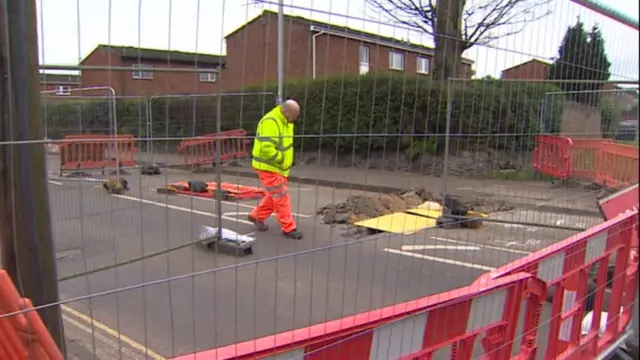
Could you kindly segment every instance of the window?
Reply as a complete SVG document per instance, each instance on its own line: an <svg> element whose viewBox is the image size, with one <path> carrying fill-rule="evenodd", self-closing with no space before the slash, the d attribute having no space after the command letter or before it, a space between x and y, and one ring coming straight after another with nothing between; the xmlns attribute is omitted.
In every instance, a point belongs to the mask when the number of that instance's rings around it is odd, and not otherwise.
<svg viewBox="0 0 640 360"><path fill-rule="evenodd" d="M359 73L362 75L366 75L369 71L369 49L367 46L361 45L359 49Z"/></svg>
<svg viewBox="0 0 640 360"><path fill-rule="evenodd" d="M213 83L217 81L217 72L203 72L199 73L199 81L202 82L211 82Z"/></svg>
<svg viewBox="0 0 640 360"><path fill-rule="evenodd" d="M430 59L428 58L422 57L418 57L417 59L416 68L416 72L419 74L429 74L430 68Z"/></svg>
<svg viewBox="0 0 640 360"><path fill-rule="evenodd" d="M389 54L389 68L393 70L404 70L404 54L403 54L399 52L391 51Z"/></svg>
<svg viewBox="0 0 640 360"><path fill-rule="evenodd" d="M153 79L153 72L148 70L153 69L153 67L152 66L139 64L135 64L131 67L133 67L132 77L135 79Z"/></svg>
<svg viewBox="0 0 640 360"><path fill-rule="evenodd" d="M70 95L71 93L70 89L71 90L69 86L56 86L55 90L55 94L58 95Z"/></svg>

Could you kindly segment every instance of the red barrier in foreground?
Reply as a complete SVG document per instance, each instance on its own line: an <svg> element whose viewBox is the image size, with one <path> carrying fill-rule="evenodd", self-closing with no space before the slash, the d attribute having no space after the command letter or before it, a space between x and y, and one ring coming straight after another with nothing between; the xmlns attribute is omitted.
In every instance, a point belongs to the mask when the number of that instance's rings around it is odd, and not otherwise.
<svg viewBox="0 0 640 360"><path fill-rule="evenodd" d="M136 140L132 135L119 135L115 137L111 135L95 134L81 134L79 135L70 135L66 136L59 145L60 163L61 172L71 171L92 170L111 168L118 167L118 161L120 166L128 167L135 166L135 154L137 150L135 146ZM116 148L118 152L116 157Z"/></svg>
<svg viewBox="0 0 640 360"><path fill-rule="evenodd" d="M278 358L350 360L381 359L428 359L437 352L448 351L449 357L461 360L471 359L475 340L482 334L487 334L482 339L483 352L487 359L503 360L510 358L520 311L520 305L526 297L533 299L543 299L546 295L546 286L532 275L522 273L490 281L480 287L473 285L455 290L312 326L220 348L175 358L174 360L196 359L200 360L245 359L260 359L273 356ZM520 354L525 358L534 351L534 343L526 335L521 341ZM525 333L535 333L535 322L525 323ZM535 309L527 308L528 313L533 313Z"/></svg>
<svg viewBox="0 0 640 360"><path fill-rule="evenodd" d="M544 359L556 359L569 358L592 359L616 341L625 331L631 320L633 303L638 289L638 268L637 257L631 254L638 231L638 210L632 210L542 250L506 265L480 277L475 283L479 286L484 283L489 283L504 276L516 274L529 273L546 282L549 289L554 289L550 328L548 338L544 339L547 346ZM581 322L586 302L588 277L590 268L594 263L598 264L598 272L596 280L596 290L591 331L587 335L581 336ZM615 267L608 309L604 309L604 300L607 278L607 268L611 256L615 256ZM602 312L619 316L608 316L606 330L602 336L598 335Z"/></svg>
<svg viewBox="0 0 640 360"><path fill-rule="evenodd" d="M220 157L222 162L231 160L249 158L249 152L248 147L251 141L247 136L247 132L243 129L237 129L201 136L196 138L184 140L178 145L178 151L183 157L183 164L198 168L204 165L213 165L216 160L216 142L220 141L221 152Z"/></svg>

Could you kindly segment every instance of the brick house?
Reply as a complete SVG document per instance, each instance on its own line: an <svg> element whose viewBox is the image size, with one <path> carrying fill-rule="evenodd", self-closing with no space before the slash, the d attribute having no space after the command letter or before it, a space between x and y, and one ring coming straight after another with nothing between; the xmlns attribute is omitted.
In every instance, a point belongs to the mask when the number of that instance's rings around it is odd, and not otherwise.
<svg viewBox="0 0 640 360"><path fill-rule="evenodd" d="M536 59L532 59L527 61L506 69L502 71L501 78L509 80L544 80L548 78L550 70L552 64Z"/></svg>
<svg viewBox="0 0 640 360"><path fill-rule="evenodd" d="M225 57L216 55L119 46L99 45L79 63L82 68L82 87L112 86L118 96L149 96L157 94L176 94L215 93L218 89L218 80L220 68L225 66ZM198 71L153 71L154 68L163 68L198 69Z"/></svg>
<svg viewBox="0 0 640 360"><path fill-rule="evenodd" d="M314 78L347 73L362 74L372 71L395 71L428 76L432 69L433 49L404 41L295 16L284 15L284 58L285 78L289 80L294 79ZM255 85L275 82L277 78L277 13L265 10L262 14L246 23L226 36L227 65L222 74L222 82L225 89L240 89L245 85ZM471 77L473 61L464 58L458 76Z"/></svg>
<svg viewBox="0 0 640 360"><path fill-rule="evenodd" d="M81 86L81 79L80 75L52 74L40 73L40 87L41 91L47 94L62 96L68 96L72 94L72 89L77 88Z"/></svg>

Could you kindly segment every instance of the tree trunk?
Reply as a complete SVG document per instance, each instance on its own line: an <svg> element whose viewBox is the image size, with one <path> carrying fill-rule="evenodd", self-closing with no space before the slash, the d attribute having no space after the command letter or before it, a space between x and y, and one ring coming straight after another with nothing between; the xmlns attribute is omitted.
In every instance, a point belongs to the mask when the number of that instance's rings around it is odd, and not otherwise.
<svg viewBox="0 0 640 360"><path fill-rule="evenodd" d="M434 28L435 32L435 54L433 74L435 79L445 80L451 77L456 77L458 73L462 53L464 49L464 44L461 40L461 30L462 14L465 4L465 0L439 0L437 4L436 13L436 19Z"/></svg>

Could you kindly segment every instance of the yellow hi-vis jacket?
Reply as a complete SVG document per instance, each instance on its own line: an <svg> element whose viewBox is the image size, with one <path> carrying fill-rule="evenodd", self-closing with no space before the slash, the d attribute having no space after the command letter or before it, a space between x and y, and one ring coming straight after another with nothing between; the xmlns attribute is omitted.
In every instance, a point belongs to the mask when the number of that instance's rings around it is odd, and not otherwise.
<svg viewBox="0 0 640 360"><path fill-rule="evenodd" d="M288 178L290 169L293 163L294 155L293 144L294 124L287 121L281 111L280 106L276 106L263 117L258 124L254 143L252 153L253 158L252 163L253 168L257 170L278 173Z"/></svg>

